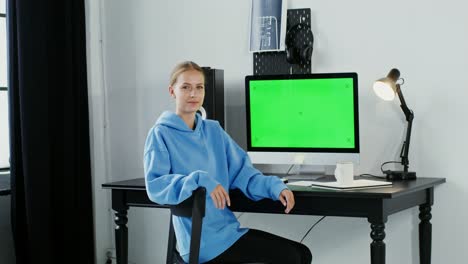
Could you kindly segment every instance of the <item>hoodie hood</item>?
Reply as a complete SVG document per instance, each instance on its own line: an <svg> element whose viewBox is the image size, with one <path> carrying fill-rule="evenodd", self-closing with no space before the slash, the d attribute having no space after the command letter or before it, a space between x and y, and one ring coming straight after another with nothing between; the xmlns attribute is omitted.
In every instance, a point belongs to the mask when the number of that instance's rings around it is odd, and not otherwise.
<svg viewBox="0 0 468 264"><path fill-rule="evenodd" d="M195 121L195 128L194 130L190 129L180 116L179 116L173 112L169 111L165 111L158 119L156 122L156 126L160 125L164 126L181 131L189 132L193 132L198 131L201 123L201 116L197 113L196 112Z"/></svg>

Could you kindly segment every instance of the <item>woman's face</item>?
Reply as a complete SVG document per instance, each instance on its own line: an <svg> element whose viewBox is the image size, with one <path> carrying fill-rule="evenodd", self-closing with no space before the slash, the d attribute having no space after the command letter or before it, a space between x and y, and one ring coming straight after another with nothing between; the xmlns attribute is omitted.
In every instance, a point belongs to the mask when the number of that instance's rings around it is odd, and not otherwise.
<svg viewBox="0 0 468 264"><path fill-rule="evenodd" d="M204 98L205 93L204 86L204 78L202 74L198 71L194 70L190 70L184 72L177 77L176 81L173 85L169 87L169 91L171 95L176 101L176 114L194 114L202 106Z"/></svg>

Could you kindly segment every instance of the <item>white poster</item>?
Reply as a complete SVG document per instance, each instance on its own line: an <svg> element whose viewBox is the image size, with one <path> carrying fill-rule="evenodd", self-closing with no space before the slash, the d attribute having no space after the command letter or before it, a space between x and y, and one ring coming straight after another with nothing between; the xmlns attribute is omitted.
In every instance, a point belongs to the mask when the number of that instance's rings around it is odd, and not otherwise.
<svg viewBox="0 0 468 264"><path fill-rule="evenodd" d="M287 6L287 0L252 0L251 8L250 31L250 52L278 51L285 50L285 42Z"/></svg>

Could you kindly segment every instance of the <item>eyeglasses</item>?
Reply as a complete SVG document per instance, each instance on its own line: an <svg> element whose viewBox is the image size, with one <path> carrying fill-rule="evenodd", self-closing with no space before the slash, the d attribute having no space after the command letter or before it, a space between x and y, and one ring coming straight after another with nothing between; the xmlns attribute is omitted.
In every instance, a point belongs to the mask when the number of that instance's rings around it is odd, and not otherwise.
<svg viewBox="0 0 468 264"><path fill-rule="evenodd" d="M191 94L192 92L192 91L197 94L203 94L204 92L204 86L197 86L195 87L187 85L184 85L180 87L181 92L187 94Z"/></svg>

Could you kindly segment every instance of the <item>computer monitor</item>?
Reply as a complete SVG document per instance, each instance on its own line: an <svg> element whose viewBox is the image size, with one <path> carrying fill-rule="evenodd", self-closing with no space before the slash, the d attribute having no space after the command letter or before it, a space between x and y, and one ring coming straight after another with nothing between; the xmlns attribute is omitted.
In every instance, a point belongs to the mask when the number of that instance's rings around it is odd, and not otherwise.
<svg viewBox="0 0 468 264"><path fill-rule="evenodd" d="M356 73L321 73L319 74L307 74L246 76L245 81L246 94L247 146L247 152L254 164L294 164L317 165L334 165L340 161L351 161L359 164L359 126L358 103L358 78Z"/></svg>

